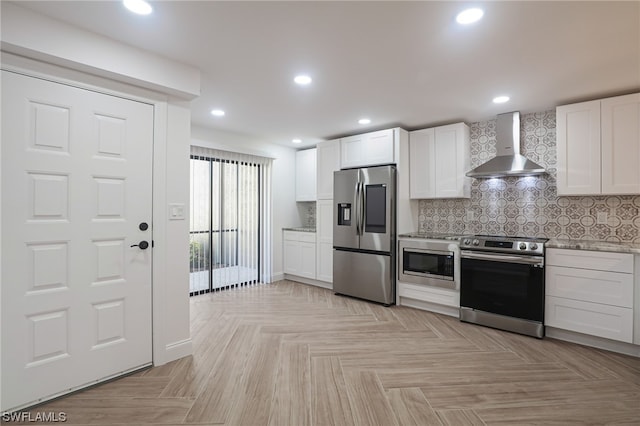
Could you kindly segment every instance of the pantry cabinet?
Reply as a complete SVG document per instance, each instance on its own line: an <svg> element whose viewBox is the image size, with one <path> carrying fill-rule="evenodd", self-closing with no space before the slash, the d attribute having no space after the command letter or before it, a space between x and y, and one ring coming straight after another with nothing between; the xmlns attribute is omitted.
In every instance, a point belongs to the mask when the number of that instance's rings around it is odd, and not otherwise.
<svg viewBox="0 0 640 426"><path fill-rule="evenodd" d="M341 169L389 164L394 164L396 161L395 155L394 134L394 128L342 138L340 141L341 147Z"/></svg>
<svg viewBox="0 0 640 426"><path fill-rule="evenodd" d="M557 165L557 187L558 195L591 195L640 194L640 110L640 93L556 107Z"/></svg>
<svg viewBox="0 0 640 426"><path fill-rule="evenodd" d="M333 200L318 200L316 206L316 231L317 235L316 252L316 266L317 270L316 276L318 280L330 283L332 283L333 273Z"/></svg>
<svg viewBox="0 0 640 426"><path fill-rule="evenodd" d="M296 180L295 184L296 192L296 201L316 201L316 148L296 151Z"/></svg>
<svg viewBox="0 0 640 426"><path fill-rule="evenodd" d="M319 142L316 147L317 165L317 189L316 194L318 200L333 199L333 180L334 172L340 169L340 140L341 139Z"/></svg>
<svg viewBox="0 0 640 426"><path fill-rule="evenodd" d="M628 343L633 343L634 260L633 254L578 250L555 249L551 248L546 251L546 291L545 324L552 327Z"/></svg>
<svg viewBox="0 0 640 426"><path fill-rule="evenodd" d="M297 276L314 279L316 278L316 234L312 232L305 232L285 230L283 236L283 252L284 273Z"/></svg>
<svg viewBox="0 0 640 426"><path fill-rule="evenodd" d="M470 138L469 127L463 123L455 124L413 131L409 135L409 172L410 198L415 199L440 198L470 198L470 179L465 174L470 168Z"/></svg>

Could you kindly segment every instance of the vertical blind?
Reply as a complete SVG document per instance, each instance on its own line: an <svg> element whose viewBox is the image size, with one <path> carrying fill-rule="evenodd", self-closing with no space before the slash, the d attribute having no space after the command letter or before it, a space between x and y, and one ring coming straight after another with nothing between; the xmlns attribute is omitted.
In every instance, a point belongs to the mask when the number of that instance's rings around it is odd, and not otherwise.
<svg viewBox="0 0 640 426"><path fill-rule="evenodd" d="M192 295L232 286L253 284L259 282L268 283L271 279L271 168L272 160L268 158L200 147L191 146L191 159L190 260L191 264L190 283L190 294Z"/></svg>

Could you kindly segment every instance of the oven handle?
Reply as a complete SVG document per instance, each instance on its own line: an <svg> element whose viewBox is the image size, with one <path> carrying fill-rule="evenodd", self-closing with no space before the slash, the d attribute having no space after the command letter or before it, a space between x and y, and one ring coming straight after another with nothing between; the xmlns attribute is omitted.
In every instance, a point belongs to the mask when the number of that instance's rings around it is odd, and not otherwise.
<svg viewBox="0 0 640 426"><path fill-rule="evenodd" d="M544 260L542 257L530 256L504 255L496 255L481 253L477 253L463 250L461 253L461 258L467 259L484 260L511 263L525 264L534 265L538 265L542 266L544 264Z"/></svg>
<svg viewBox="0 0 640 426"><path fill-rule="evenodd" d="M408 247L403 245L402 248L401 246L403 252L412 252L426 254L453 256L455 252L451 251L435 250L416 248L414 247Z"/></svg>

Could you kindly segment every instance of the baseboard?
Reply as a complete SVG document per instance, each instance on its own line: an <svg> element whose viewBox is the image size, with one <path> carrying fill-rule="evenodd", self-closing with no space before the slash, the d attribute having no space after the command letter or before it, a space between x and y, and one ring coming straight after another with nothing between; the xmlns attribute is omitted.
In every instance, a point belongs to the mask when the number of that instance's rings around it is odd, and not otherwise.
<svg viewBox="0 0 640 426"><path fill-rule="evenodd" d="M191 338L180 341L171 343L165 346L165 353L163 357L163 364L188 356L193 354L193 343Z"/></svg>
<svg viewBox="0 0 640 426"><path fill-rule="evenodd" d="M271 278L271 282L275 282L280 281L285 279L285 274L281 272L279 273L273 274Z"/></svg>
<svg viewBox="0 0 640 426"><path fill-rule="evenodd" d="M592 347L622 354L638 357L640 357L640 345L636 345L612 340L570 331L547 326L545 328L545 336L547 337Z"/></svg>
<svg viewBox="0 0 640 426"><path fill-rule="evenodd" d="M283 279L294 281L319 287L331 290L333 289L332 283L311 279L304 277L297 276L293 275L285 274L284 275Z"/></svg>

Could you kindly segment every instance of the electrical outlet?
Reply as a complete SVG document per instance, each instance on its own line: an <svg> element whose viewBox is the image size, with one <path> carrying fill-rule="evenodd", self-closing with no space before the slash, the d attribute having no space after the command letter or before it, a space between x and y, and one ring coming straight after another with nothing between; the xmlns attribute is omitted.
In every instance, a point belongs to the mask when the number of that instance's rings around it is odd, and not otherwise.
<svg viewBox="0 0 640 426"><path fill-rule="evenodd" d="M468 221L473 221L474 219L474 211L472 210L467 210L466 214L467 220Z"/></svg>
<svg viewBox="0 0 640 426"><path fill-rule="evenodd" d="M597 215L596 220L597 224L605 224L605 226L608 222L608 216L607 212L597 212Z"/></svg>

